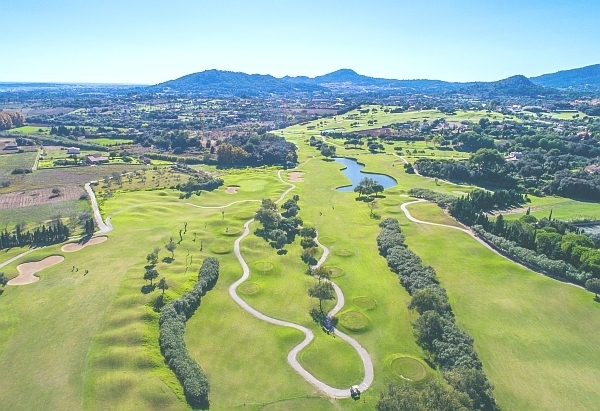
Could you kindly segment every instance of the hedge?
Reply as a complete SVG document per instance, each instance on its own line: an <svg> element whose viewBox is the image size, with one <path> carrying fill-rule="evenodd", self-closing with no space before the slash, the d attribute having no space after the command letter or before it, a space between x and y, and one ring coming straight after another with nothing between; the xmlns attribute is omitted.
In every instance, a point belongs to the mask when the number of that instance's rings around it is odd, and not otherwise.
<svg viewBox="0 0 600 411"><path fill-rule="evenodd" d="M161 310L159 322L160 331L159 344L165 361L175 374L182 385L184 393L189 404L193 407L208 408L208 396L210 389L209 382L201 367L189 354L184 340L185 324L199 306L203 296L214 287L218 279L219 273L219 261L215 258L205 258L199 272L198 279L192 290L176 300L164 306Z"/></svg>
<svg viewBox="0 0 600 411"><path fill-rule="evenodd" d="M450 377L454 372L463 373L468 370L479 374L479 386L478 395L474 395L472 389L465 392L471 399L474 410L498 410L492 391L492 387L482 370L482 365L473 347L473 339L456 325L445 289L438 282L435 271L432 267L423 265L420 258L406 247L398 220L388 217L379 224L382 229L377 239L380 254L385 257L391 270L399 276L400 282L412 297L409 307L417 310L421 314L413 324L418 343L426 350L432 354L434 362L439 366L447 380L456 390L461 391L463 387Z"/></svg>
<svg viewBox="0 0 600 411"><path fill-rule="evenodd" d="M514 242L492 234L484 230L481 225L476 225L472 227L474 232L482 239L501 252L508 257L527 266L554 278L565 279L581 285L588 279L592 278L592 274L577 269L571 265L561 260L552 260L545 255L519 246Z"/></svg>

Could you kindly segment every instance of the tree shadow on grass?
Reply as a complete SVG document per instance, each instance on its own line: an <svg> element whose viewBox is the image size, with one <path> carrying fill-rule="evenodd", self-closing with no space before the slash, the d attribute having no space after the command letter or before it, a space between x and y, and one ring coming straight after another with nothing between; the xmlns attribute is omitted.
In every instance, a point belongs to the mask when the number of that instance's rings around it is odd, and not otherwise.
<svg viewBox="0 0 600 411"><path fill-rule="evenodd" d="M158 298L156 298L153 304L153 310L156 312L160 312L160 311L165 304L164 299L164 295L161 294Z"/></svg>
<svg viewBox="0 0 600 411"><path fill-rule="evenodd" d="M169 264L173 262L174 260L174 258L170 257L164 257L162 260L162 262Z"/></svg>
<svg viewBox="0 0 600 411"><path fill-rule="evenodd" d="M281 249L277 251L277 254L280 255L284 255L288 253L288 251L284 249Z"/></svg>
<svg viewBox="0 0 600 411"><path fill-rule="evenodd" d="M141 287L141 292L144 294L148 294L154 291L156 287L156 285L149 285L147 284Z"/></svg>
<svg viewBox="0 0 600 411"><path fill-rule="evenodd" d="M600 303L600 296L596 295L594 298L594 300L595 302Z"/></svg>

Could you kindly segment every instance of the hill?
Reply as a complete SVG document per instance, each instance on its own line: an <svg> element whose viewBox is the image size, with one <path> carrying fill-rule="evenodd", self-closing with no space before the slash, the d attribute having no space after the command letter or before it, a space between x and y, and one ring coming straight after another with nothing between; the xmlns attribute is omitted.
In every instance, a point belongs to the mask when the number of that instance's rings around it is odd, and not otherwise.
<svg viewBox="0 0 600 411"><path fill-rule="evenodd" d="M271 94L269 93L284 94L295 92L311 92L328 91L324 88L310 83L293 82L286 79L276 78L270 75L250 74L235 72L216 70L209 70L191 74L152 86L153 91L171 91L212 95L239 95L243 94L254 95Z"/></svg>
<svg viewBox="0 0 600 411"><path fill-rule="evenodd" d="M536 97L542 95L546 96L556 94L556 90L537 85L524 76L520 75L516 75L505 79L493 82L487 82L477 83L468 87L464 88L459 91L462 94L467 94L487 98L491 98L500 96L519 97Z"/></svg>
<svg viewBox="0 0 600 411"><path fill-rule="evenodd" d="M541 86L561 88L583 88L600 89L600 64L597 64L581 68L560 71L555 73L547 74L530 78L533 83Z"/></svg>

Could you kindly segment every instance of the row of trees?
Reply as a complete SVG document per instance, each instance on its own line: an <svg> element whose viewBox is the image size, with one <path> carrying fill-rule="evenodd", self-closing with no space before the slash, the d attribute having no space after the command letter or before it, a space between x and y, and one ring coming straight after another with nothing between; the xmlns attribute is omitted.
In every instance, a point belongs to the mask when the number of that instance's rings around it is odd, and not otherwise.
<svg viewBox="0 0 600 411"><path fill-rule="evenodd" d="M185 326L186 321L190 318L199 306L203 296L214 287L218 279L219 273L219 260L209 257L204 260L199 271L198 280L191 291L174 301L164 306L161 310L159 322L159 343L161 351L167 364L173 371L181 384L188 403L193 407L207 408L209 403L208 397L210 390L210 385L208 379L199 364L188 353L184 338Z"/></svg>
<svg viewBox="0 0 600 411"><path fill-rule="evenodd" d="M22 231L21 226L17 225L13 233L8 232L6 229L0 235L0 249L3 249L15 247L22 247L28 245L34 245L36 246L54 244L65 241L69 238L70 232L69 228L58 219L56 222L47 226L45 225L36 228L32 231Z"/></svg>
<svg viewBox="0 0 600 411"><path fill-rule="evenodd" d="M0 131L4 130L8 130L14 127L23 127L25 120L24 116L20 113L16 112L12 112L0 111Z"/></svg>
<svg viewBox="0 0 600 411"><path fill-rule="evenodd" d="M463 407L467 410L497 410L498 408L492 393L493 389L482 370L482 366L473 346L473 339L456 325L445 289L438 282L435 271L432 267L423 265L419 257L407 248L398 221L388 217L379 224L382 230L377 238L377 242L380 254L385 257L391 270L399 275L400 282L412 297L409 307L419 313L419 317L413 324L418 343L432 356L432 361L439 365L446 380L454 390L463 393Z"/></svg>

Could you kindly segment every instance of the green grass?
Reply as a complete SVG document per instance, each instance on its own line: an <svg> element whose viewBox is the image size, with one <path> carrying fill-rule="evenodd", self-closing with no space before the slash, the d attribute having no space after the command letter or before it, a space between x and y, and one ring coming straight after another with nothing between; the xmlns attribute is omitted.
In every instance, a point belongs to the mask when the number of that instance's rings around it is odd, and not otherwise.
<svg viewBox="0 0 600 411"><path fill-rule="evenodd" d="M410 298L377 250L378 220L371 218L367 204L355 201L355 194L337 192L334 188L348 183L338 164L313 157L317 152L298 139L303 182L287 196L300 195L300 214L306 226L315 227L331 252L325 264L344 293L347 302L339 315L341 329L353 336L373 357L375 376L373 386L361 395L361 401L325 399L286 363L287 352L305 338L299 331L266 323L243 311L231 298L227 288L243 274L232 250L235 239L265 197L276 199L288 186L277 179L277 170L271 168L223 171L224 187L182 201L166 180L149 188L135 181L101 201L102 214L111 216L115 228L108 241L74 253L61 253L59 245L31 253L26 260L64 254L64 262L40 272L41 281L24 287L8 287L0 297L0 402L8 409L51 409L188 410L180 385L163 361L158 346L157 314L152 308L160 292L142 293L145 256L172 236L176 242L185 222L189 225L172 263L160 262L156 268L171 286L164 296L168 302L191 288L202 259L212 255L221 261L220 277L215 288L204 296L201 306L187 324L185 338L189 352L204 369L211 383L211 410L247 409L252 410L323 409L372 410L389 382L399 382L398 372L421 376L425 368L424 380L442 377L424 363L425 353L415 344L412 325L417 315L407 309ZM388 174L396 179L399 185L385 191L374 212L400 219L409 246L436 270L449 295L459 325L470 333L503 410L593 409L599 401L595 377L600 366L600 307L586 291L536 275L494 254L460 231L410 223L398 211L410 188L423 187L450 194L473 189L406 174L398 157L354 152L354 156L367 165L364 170ZM251 270L250 279L240 287L240 297L265 314L311 328L317 338L297 357L304 367L328 384L342 388L361 381L364 373L357 353L340 339L324 333L308 313L319 304L306 293L316 280L306 274L298 239L285 247L287 254L279 254L263 240L251 234L240 245ZM452 221L431 203L409 206L415 217L446 223ZM111 174L110 166L91 167L98 179ZM204 209L193 206L220 206L243 200L224 209ZM12 278L18 262L2 269ZM226 186L239 185L238 194L226 194ZM0 255L7 259L21 250L12 250ZM194 260L186 272L187 254ZM162 247L160 259L169 255ZM251 233L260 226L254 222Z"/></svg>
<svg viewBox="0 0 600 411"><path fill-rule="evenodd" d="M10 176L12 171L17 168L29 169L30 171L33 166L38 152L32 151L27 152L11 154L4 154L0 155L0 179L4 179L9 176ZM19 176L12 176L11 179L15 179L20 178Z"/></svg>
<svg viewBox="0 0 600 411"><path fill-rule="evenodd" d="M485 371L494 385L496 397L502 410L562 410L566 409L595 410L600 399L596 384L596 371L600 366L600 307L589 292L542 276L520 267L490 251L466 234L452 229L414 224L401 217L401 224L409 247L421 257L425 263L434 266L442 285L446 288L458 322L474 339L476 349L483 363ZM423 206L419 204L408 206L411 211Z"/></svg>
<svg viewBox="0 0 600 411"><path fill-rule="evenodd" d="M517 219L524 215L529 207L531 208L531 214L537 218L549 217L552 210L552 218L568 221L584 219L593 220L600 220L600 203L591 201L569 199L561 197L551 196L541 197L529 196L531 203L526 203L522 208L511 210L504 214L505 218L510 219Z"/></svg>
<svg viewBox="0 0 600 411"><path fill-rule="evenodd" d="M12 229L16 224L25 223L26 230L45 222L57 216L62 216L64 218L71 216L78 216L80 212L89 211L91 214L91 208L88 200L69 200L56 203L40 204L40 205L1 210L0 215L0 229L8 228Z"/></svg>
<svg viewBox="0 0 600 411"><path fill-rule="evenodd" d="M9 133L28 134L38 134L41 132L38 130L42 130L41 133L49 133L50 129L50 127L42 126L24 126L20 127L11 129L8 131Z"/></svg>
<svg viewBox="0 0 600 411"><path fill-rule="evenodd" d="M91 143L98 144L104 146L114 146L128 144L132 144L134 140L126 139L120 139L100 138L86 138L86 141L88 141Z"/></svg>

